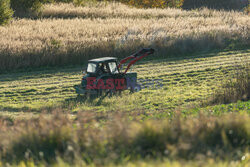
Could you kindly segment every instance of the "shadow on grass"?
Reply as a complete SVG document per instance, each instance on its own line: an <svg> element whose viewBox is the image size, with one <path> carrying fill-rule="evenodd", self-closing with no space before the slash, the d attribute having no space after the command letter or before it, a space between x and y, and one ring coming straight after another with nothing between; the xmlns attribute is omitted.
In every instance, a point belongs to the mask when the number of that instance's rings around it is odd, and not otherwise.
<svg viewBox="0 0 250 167"><path fill-rule="evenodd" d="M107 97L107 95L99 96L95 95L87 96L81 95L80 97L78 94L78 96L71 98L69 98L65 99L66 105L78 103L84 103L95 104L95 106L97 106L101 105L102 101L106 98L104 97ZM98 98L98 101L94 103L95 99L96 101Z"/></svg>
<svg viewBox="0 0 250 167"><path fill-rule="evenodd" d="M66 74L66 75L71 73L74 74L80 74L83 69L87 66L87 61L83 61L85 62L81 65L69 65L61 67L57 66L53 67L50 66L33 68L25 68L7 71L1 71L0 74L0 81L16 81L26 79L28 79L45 78L52 77L55 75L60 73L60 75ZM156 50L156 54L148 57L145 59L141 61L136 63L138 65L143 65L148 63L171 62L176 61L187 60L197 58L204 58L220 56L221 54L218 53L224 53L227 55L231 55L235 54L236 51L238 55L239 54L244 53L249 53L249 49L245 48L241 48L243 49L235 50L213 50L200 52L196 52L191 54L171 55L167 56L162 53L164 52L159 53L158 54ZM80 79L79 77L79 81L80 83Z"/></svg>
<svg viewBox="0 0 250 167"><path fill-rule="evenodd" d="M8 106L9 107L4 107L0 106L0 110L4 111L13 112L30 112L35 113L39 113L42 111L39 109L32 109L28 107L19 107L21 108L16 107L12 107Z"/></svg>
<svg viewBox="0 0 250 167"><path fill-rule="evenodd" d="M106 98L110 98L114 96L119 96L121 95L121 91L116 92L115 94L111 94L110 92L103 93L100 95L93 94L91 95L77 95L76 97L70 98L65 99L65 107L69 106L70 104L72 105L73 103L73 107L76 103L86 103L91 104L95 106L99 106L102 105L103 100Z"/></svg>

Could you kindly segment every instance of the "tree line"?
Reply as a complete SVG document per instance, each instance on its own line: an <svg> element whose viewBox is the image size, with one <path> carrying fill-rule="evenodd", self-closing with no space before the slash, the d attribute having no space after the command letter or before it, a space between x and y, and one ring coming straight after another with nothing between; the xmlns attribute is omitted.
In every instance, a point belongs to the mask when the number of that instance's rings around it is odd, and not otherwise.
<svg viewBox="0 0 250 167"><path fill-rule="evenodd" d="M96 3L102 1L111 1L120 2L132 6L139 8L166 8L170 7L172 8L193 9L198 8L205 7L213 9L236 10L240 10L245 9L249 14L249 0L0 0L0 25L6 24L11 20L13 16L20 17L30 17L34 16L37 17L41 13L42 5L46 3L56 3L60 2L67 3L72 3L78 6L82 6L89 2Z"/></svg>

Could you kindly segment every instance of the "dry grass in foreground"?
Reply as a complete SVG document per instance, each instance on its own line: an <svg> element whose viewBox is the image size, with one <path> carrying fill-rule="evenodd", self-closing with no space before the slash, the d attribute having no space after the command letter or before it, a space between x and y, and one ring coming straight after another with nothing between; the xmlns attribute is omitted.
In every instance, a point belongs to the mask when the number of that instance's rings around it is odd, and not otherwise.
<svg viewBox="0 0 250 167"><path fill-rule="evenodd" d="M105 56L113 56L124 57L141 47L152 47L156 49L158 55L166 57L172 55L176 56L191 53L197 51L204 51L212 49L235 48L249 45L249 34L250 20L249 16L239 12L229 12L204 9L197 11L184 11L177 9L140 9L130 8L124 5L112 3L104 6L80 7L74 7L70 4L48 5L45 9L44 16L52 18L46 18L35 20L26 19L14 20L8 27L0 27L0 71L22 68L45 66L59 66L73 64L82 64L89 58ZM64 16L72 19L63 19Z"/></svg>
<svg viewBox="0 0 250 167"><path fill-rule="evenodd" d="M112 116L105 126L100 124L91 113L84 113L80 114L73 120L60 112L53 113L50 118L41 115L39 118L31 120L18 120L14 121L4 118L0 118L0 133L1 131L0 153L3 162L16 163L23 161L47 162L52 163L56 161L56 158L61 157L64 161L73 162L80 159L87 163L102 164L113 162L120 163L126 161L138 160L167 158L174 159L196 159L203 160L211 158L212 159L230 160L239 161L249 150L250 139L249 122L249 115L238 116L230 114L219 117L203 117L184 119L178 117L170 121L148 121L143 123L133 122L128 122L120 116Z"/></svg>

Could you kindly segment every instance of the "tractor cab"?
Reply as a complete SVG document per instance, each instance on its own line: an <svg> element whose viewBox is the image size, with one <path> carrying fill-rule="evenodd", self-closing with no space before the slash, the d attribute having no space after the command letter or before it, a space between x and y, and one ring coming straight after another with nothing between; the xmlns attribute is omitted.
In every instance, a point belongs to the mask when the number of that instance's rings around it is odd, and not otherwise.
<svg viewBox="0 0 250 167"><path fill-rule="evenodd" d="M104 58L99 58L90 60L89 59L88 64L86 72L91 76L99 76L105 74L115 74L119 73L118 65L117 62L117 58L111 57L102 57Z"/></svg>
<svg viewBox="0 0 250 167"><path fill-rule="evenodd" d="M88 80L88 78L95 78L95 80L100 80L100 79L104 80L109 79L114 79L120 76L121 75L119 69L118 70L118 65L117 58L113 57L104 57L102 58L92 59L88 61L86 72L83 73L87 74L83 76L81 83L81 87L83 88L87 88Z"/></svg>

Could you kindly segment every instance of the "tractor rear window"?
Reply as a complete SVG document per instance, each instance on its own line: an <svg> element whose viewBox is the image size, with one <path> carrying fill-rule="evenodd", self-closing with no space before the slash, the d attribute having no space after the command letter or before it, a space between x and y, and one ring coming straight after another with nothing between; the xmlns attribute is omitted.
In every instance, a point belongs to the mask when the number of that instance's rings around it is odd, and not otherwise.
<svg viewBox="0 0 250 167"><path fill-rule="evenodd" d="M118 73L116 62L111 62L110 61L109 66L111 73Z"/></svg>
<svg viewBox="0 0 250 167"><path fill-rule="evenodd" d="M96 71L96 69L97 65L93 63L89 63L88 65L87 72L90 73L95 73Z"/></svg>

